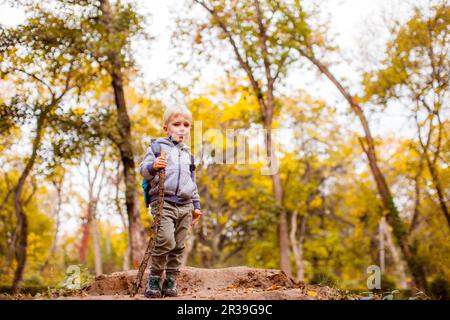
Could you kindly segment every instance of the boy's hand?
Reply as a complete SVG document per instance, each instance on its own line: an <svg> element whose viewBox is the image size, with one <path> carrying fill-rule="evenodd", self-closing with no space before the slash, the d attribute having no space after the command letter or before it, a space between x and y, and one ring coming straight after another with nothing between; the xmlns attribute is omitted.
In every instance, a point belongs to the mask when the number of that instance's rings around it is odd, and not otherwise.
<svg viewBox="0 0 450 320"><path fill-rule="evenodd" d="M196 225L201 217L202 216L202 212L198 209L195 209L193 213L193 219L191 225L192 226Z"/></svg>
<svg viewBox="0 0 450 320"><path fill-rule="evenodd" d="M163 154L156 158L153 164L153 168L156 170L162 169L166 168L167 164L167 161L164 154Z"/></svg>

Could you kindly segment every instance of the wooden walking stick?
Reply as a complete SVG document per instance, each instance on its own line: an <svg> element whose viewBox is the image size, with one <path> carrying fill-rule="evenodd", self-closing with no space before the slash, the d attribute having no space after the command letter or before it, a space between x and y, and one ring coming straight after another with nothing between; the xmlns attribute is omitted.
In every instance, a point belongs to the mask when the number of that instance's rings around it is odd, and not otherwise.
<svg viewBox="0 0 450 320"><path fill-rule="evenodd" d="M160 224L161 218L163 213L164 197L164 189L165 173L165 169L160 169L158 173L159 174L158 197L158 208L157 213L154 220L153 227L153 231L151 235L143 258L140 265L135 282L132 289L131 298L135 296L141 286L142 279L145 271L148 265L154 247ZM161 156L165 158L165 152L161 150Z"/></svg>

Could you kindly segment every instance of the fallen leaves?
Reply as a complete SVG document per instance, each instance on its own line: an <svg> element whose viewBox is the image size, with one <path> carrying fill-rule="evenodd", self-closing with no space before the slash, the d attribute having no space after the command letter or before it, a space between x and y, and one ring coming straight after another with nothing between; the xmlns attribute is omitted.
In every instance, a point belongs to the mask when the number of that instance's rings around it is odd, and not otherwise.
<svg viewBox="0 0 450 320"><path fill-rule="evenodd" d="M318 293L315 291L307 291L307 295L309 296L316 297L318 296Z"/></svg>
<svg viewBox="0 0 450 320"><path fill-rule="evenodd" d="M282 288L280 285L277 285L275 284L270 287L265 290L267 291L274 291L279 289Z"/></svg>

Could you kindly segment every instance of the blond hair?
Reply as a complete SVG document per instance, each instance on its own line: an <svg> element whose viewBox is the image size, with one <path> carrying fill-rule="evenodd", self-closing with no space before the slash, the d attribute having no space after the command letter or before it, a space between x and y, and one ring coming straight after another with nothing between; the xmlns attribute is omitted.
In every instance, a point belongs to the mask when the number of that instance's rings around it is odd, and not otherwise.
<svg viewBox="0 0 450 320"><path fill-rule="evenodd" d="M170 118L173 116L179 115L188 116L191 120L192 122L192 114L190 110L187 107L183 106L179 106L177 107L167 107L164 113L163 119L164 121L164 125L167 125Z"/></svg>

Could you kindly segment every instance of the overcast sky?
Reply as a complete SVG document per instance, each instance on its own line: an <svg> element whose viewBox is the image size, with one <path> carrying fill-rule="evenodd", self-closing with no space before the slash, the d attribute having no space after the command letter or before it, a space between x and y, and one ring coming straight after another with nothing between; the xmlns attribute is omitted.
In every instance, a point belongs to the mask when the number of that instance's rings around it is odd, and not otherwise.
<svg viewBox="0 0 450 320"><path fill-rule="evenodd" d="M171 18L174 8L178 8L177 4L181 0L147 0L138 3L144 14L147 13L151 16L149 27L150 33L155 36L155 40L151 46L151 50L145 51L141 54L136 55L137 60L140 65L147 81L154 81L158 79L170 77L174 70L173 63L171 63L170 31L173 30L174 22ZM330 14L331 22L331 32L337 35L336 39L341 49L342 53L348 57L359 47L358 43L367 22L379 16L382 10L390 10L397 7L401 0L321 0L327 4L322 7ZM12 26L21 23L25 18L24 13L19 9L11 7L0 0L0 23L5 25ZM214 72L208 73L206 68L204 75L205 82L214 79Z"/></svg>

